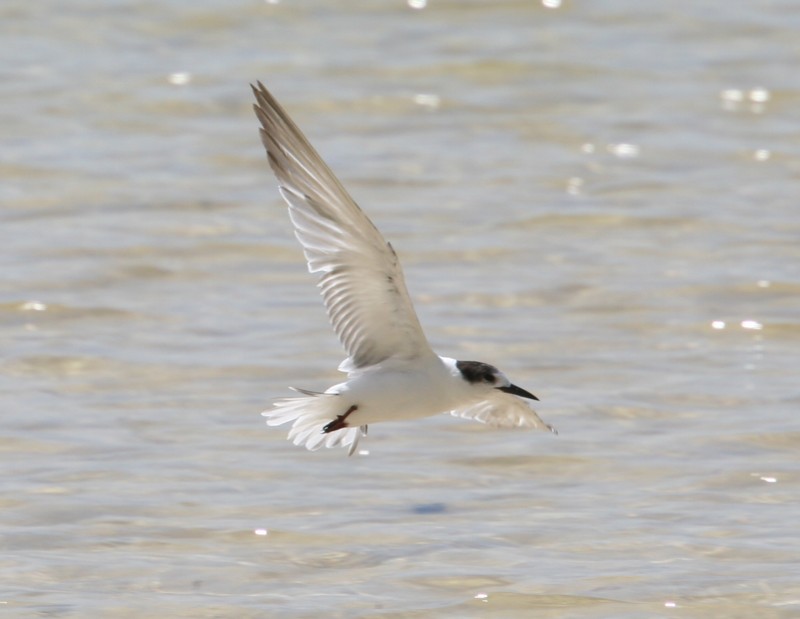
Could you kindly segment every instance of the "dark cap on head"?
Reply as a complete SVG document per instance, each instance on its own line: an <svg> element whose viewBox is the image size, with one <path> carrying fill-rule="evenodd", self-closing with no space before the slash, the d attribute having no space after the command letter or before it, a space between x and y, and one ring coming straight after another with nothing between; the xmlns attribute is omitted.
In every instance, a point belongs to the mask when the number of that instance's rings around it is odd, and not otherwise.
<svg viewBox="0 0 800 619"><path fill-rule="evenodd" d="M496 367L485 363L474 361L457 361L456 366L465 380L471 384L481 383L496 384L498 371Z"/></svg>

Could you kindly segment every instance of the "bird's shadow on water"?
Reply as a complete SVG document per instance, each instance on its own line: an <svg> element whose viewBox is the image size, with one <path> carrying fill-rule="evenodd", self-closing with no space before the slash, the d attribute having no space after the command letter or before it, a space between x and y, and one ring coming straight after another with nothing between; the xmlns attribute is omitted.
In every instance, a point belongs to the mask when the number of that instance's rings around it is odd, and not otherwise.
<svg viewBox="0 0 800 619"><path fill-rule="evenodd" d="M449 509L446 504L441 502L433 502L431 503L423 503L412 505L410 509L412 514L423 515L440 514L445 512Z"/></svg>

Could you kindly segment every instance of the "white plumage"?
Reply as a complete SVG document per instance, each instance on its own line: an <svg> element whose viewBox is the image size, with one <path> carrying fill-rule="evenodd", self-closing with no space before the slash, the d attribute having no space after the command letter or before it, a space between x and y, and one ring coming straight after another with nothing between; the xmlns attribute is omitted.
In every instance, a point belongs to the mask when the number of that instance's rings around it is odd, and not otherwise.
<svg viewBox="0 0 800 619"><path fill-rule="evenodd" d="M273 409L263 413L269 426L292 422L289 439L312 450L321 447L346 446L352 454L370 422L415 419L446 412L499 427L529 427L553 430L520 398L537 399L532 394L512 384L502 372L487 364L436 356L427 341L411 302L397 254L351 197L277 101L260 82L253 88L257 103L253 106L261 124L260 134L281 193L289 207L289 214L312 274L316 274L330 322L349 356L338 368L349 375L347 381L329 388L323 394L297 389L301 396L277 401Z"/></svg>

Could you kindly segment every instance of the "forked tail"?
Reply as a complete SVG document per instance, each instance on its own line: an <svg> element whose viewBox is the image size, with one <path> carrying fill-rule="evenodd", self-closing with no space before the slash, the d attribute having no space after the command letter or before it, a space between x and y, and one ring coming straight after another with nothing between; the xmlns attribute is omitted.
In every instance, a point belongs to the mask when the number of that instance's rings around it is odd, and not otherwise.
<svg viewBox="0 0 800 619"><path fill-rule="evenodd" d="M293 421L288 437L296 445L303 445L310 450L315 450L321 447L334 447L338 446L349 447L348 455L352 455L356 450L359 439L367 434L367 426L344 427L333 431L325 432L325 428L345 411L339 410L342 405L337 394L316 393L295 389L306 396L302 397L285 398L274 402L274 408L263 412L269 426L276 426Z"/></svg>

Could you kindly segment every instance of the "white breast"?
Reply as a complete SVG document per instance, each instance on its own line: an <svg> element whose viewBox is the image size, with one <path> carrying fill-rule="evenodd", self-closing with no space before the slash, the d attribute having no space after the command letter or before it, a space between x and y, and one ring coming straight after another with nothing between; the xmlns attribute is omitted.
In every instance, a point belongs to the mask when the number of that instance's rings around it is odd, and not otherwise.
<svg viewBox="0 0 800 619"><path fill-rule="evenodd" d="M331 388L328 392L340 392L344 405L354 404L359 408L348 419L350 425L363 425L382 421L415 419L447 412L468 402L472 394L467 383L455 376L442 358L437 357L422 364L396 363L385 363L354 375L346 382Z"/></svg>

